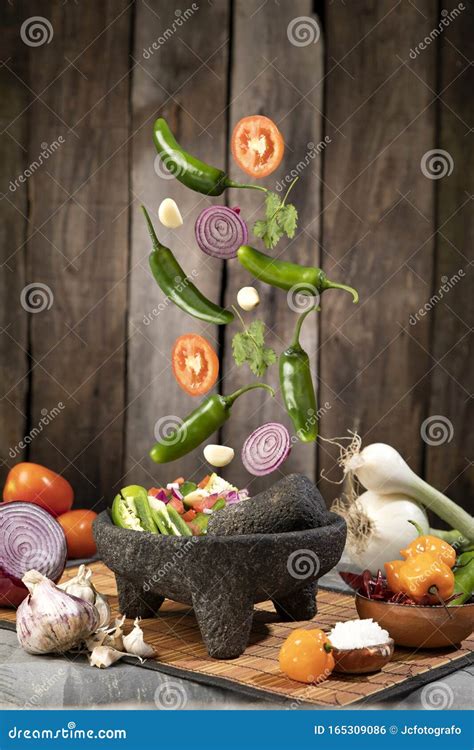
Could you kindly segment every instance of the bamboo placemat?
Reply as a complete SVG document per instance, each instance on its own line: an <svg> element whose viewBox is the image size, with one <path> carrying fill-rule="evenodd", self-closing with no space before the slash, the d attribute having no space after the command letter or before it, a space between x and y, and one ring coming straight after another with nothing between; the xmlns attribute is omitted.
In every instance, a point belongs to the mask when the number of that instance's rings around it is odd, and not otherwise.
<svg viewBox="0 0 474 750"><path fill-rule="evenodd" d="M250 643L244 654L238 658L226 661L211 659L205 650L195 618L190 607L166 600L157 617L141 621L146 639L156 649L157 659L145 661L145 667L204 683L228 687L250 695L289 701L294 706L314 704L329 708L345 706L358 702L377 701L408 692L419 686L473 662L474 640L473 635L462 644L460 649L412 650L397 648L392 661L379 672L369 675L343 676L335 673L319 686L298 684L281 674L278 664L278 654L283 641L293 629L303 626L308 627L309 623L280 623L270 602L257 605ZM335 622L358 618L352 595L320 589L318 595L318 613L310 625L325 628L331 628ZM108 595L114 615L119 613L114 575L102 562L91 563L94 584L99 591ZM15 611L0 608L0 619L12 624L15 620ZM68 568L64 575L64 581L76 574L76 568ZM126 621L130 628L132 621ZM132 660L138 667L143 666Z"/></svg>

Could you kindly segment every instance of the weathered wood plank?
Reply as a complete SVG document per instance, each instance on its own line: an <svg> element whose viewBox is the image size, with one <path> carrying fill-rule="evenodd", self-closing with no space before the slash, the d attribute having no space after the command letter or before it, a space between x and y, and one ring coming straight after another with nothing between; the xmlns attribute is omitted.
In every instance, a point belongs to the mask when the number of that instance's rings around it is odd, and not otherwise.
<svg viewBox="0 0 474 750"><path fill-rule="evenodd" d="M424 176L419 165L423 156L435 143L435 84L436 56L434 43L411 60L410 53L436 24L436 7L427 0L414 4L367 0L359 4L357 14L349 5L329 4L327 10L327 128L333 142L325 153L325 181L323 213L323 267L329 275L358 287L362 302L354 309L346 295L328 291L321 317L321 400L328 400L332 406L322 421L323 435L328 438L346 434L347 429L357 429L365 442L385 441L399 449L416 471L421 470L423 449L420 428L426 409L431 367L429 353L429 327L424 320L410 327L409 319L430 295L434 244L434 183ZM333 479L341 475L334 468L334 453L321 443L319 464ZM322 483L328 499L339 491L334 485Z"/></svg>
<svg viewBox="0 0 474 750"><path fill-rule="evenodd" d="M441 157L446 164L446 175L437 182L438 223L436 263L434 277L434 292L442 300L433 306L430 318L432 329L432 363L431 390L427 418L432 428L426 451L426 479L472 512L472 499L474 492L474 468L472 462L474 451L474 403L472 399L472 373L474 369L474 350L472 344L472 326L474 318L474 299L472 293L472 238L474 233L473 196L474 152L473 148L474 104L472 96L472 61L474 54L474 9L466 3L465 9L444 30L440 42L441 48L439 116L440 128L439 147L448 154ZM436 423L441 425L441 432L436 433ZM454 167L450 175L450 158Z"/></svg>
<svg viewBox="0 0 474 750"><path fill-rule="evenodd" d="M22 113L27 105L27 92L21 80L27 78L28 50L20 39L19 30L23 16L18 5L12 6L8 4L3 9L2 50L0 68L0 132L1 207L0 238L0 381L1 385L0 406L0 482L2 486L9 466L24 457L25 451L19 444L24 436L27 423L28 362L27 357L27 313L21 305L21 292L25 285L25 255L26 219L28 198L26 184L17 181L27 165L27 116Z"/></svg>
<svg viewBox="0 0 474 750"><path fill-rule="evenodd" d="M187 273L204 293L219 302L222 270L222 262L211 259L198 249L194 236L194 225L199 212L214 201L188 189L174 179L163 178L152 139L153 122L160 114L167 119L177 138L188 151L217 166L225 165L226 134L227 72L229 39L229 19L228 2L201 5L185 19L174 3L157 2L150 6L142 2L137 6L132 103L132 128L134 133L132 145L132 246L130 296L127 437L126 450L127 480L149 485L172 480L176 474L197 478L206 471L200 449L177 462L157 468L148 456L156 430L160 435L198 405L200 399L187 396L174 379L170 362L172 346L178 335L189 332L199 332L217 347L217 326L204 324L184 313L166 299L152 277L147 263L151 247L140 207L141 202L146 205L154 221L160 240L172 248ZM157 208L165 197L174 197L184 217L184 226L177 230L166 230L158 223Z"/></svg>
<svg viewBox="0 0 474 750"><path fill-rule="evenodd" d="M291 3L269 4L253 0L244 0L235 4L232 77L230 116L230 132L241 117L253 114L266 114L278 124L286 143L285 157L280 168L261 183L273 190L304 159L308 164L300 173L300 179L291 194L299 212L299 230L293 242L283 238L271 254L301 263L319 265L319 222L321 179L321 157L314 154L310 144L318 144L322 139L323 43L310 2L306 0ZM236 304L236 295L240 287L253 284L258 288L262 303L254 314L244 314L246 320L263 319L267 327L268 344L279 353L289 344L297 316L289 308L286 293L253 281L250 275L235 261L228 265L226 297L227 305ZM264 391L256 391L236 404L233 417L224 427L223 438L239 455L243 442L253 429L268 421L279 421L291 427L280 394L273 399ZM239 459L229 466L227 476L239 486L248 486L253 493L291 471L301 471L313 477L315 466L315 445L297 442L281 471L262 479L251 477L244 469ZM255 379L247 366L237 368L232 358L231 339L240 326L234 325L226 329L225 350L225 391L229 392ZM231 191L230 205L239 205L250 227L263 213L263 198L254 191ZM303 330L302 343L316 366L317 316L307 321ZM309 42L301 46L294 45L288 37L289 24L299 16L309 17L308 24L309 37L299 37L297 31L292 31L295 40ZM278 389L278 366L274 365L267 373L266 381ZM233 179L242 179L245 175L231 162L230 171ZM264 250L263 244L251 235L250 243Z"/></svg>
<svg viewBox="0 0 474 750"><path fill-rule="evenodd" d="M43 414L63 403L64 408L31 444L30 457L63 473L74 484L78 504L99 507L111 493L122 472L122 455L126 326L127 223L129 150L128 95L130 4L124 0L111 4L66 5L36 2L35 13L49 19L54 33L50 42L30 50L30 98L29 155L36 156L45 144L62 143L30 179L31 190L27 282L47 284L48 308L31 316L32 387L31 425L38 425Z"/></svg>

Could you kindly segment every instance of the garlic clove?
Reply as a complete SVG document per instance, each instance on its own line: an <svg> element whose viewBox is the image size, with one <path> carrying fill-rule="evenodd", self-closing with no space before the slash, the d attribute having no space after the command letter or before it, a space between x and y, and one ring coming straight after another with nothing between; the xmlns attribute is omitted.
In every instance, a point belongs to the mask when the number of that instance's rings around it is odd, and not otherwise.
<svg viewBox="0 0 474 750"><path fill-rule="evenodd" d="M223 467L229 464L233 460L235 453L231 447L221 445L209 444L204 447L203 451L204 457L209 464L216 467Z"/></svg>
<svg viewBox="0 0 474 750"><path fill-rule="evenodd" d="M134 628L128 635L123 637L123 645L127 653L143 658L150 658L155 655L155 651L153 647L145 642L143 630L140 626L140 618L136 618L134 622Z"/></svg>
<svg viewBox="0 0 474 750"><path fill-rule="evenodd" d="M178 206L174 200L170 198L165 198L161 203L158 210L158 216L160 221L165 227L174 229L183 225L183 220Z"/></svg>
<svg viewBox="0 0 474 750"><path fill-rule="evenodd" d="M123 615L122 618L115 620L115 626L107 631L109 633L107 643L118 650L123 652L123 628L125 621L125 615Z"/></svg>
<svg viewBox="0 0 474 750"><path fill-rule="evenodd" d="M95 593L91 583L92 570L81 563L77 575L61 584L58 587L63 590L72 595L94 604L95 602Z"/></svg>
<svg viewBox="0 0 474 750"><path fill-rule="evenodd" d="M111 612L110 606L107 599L104 595L100 594L94 589L95 594L95 598L94 605L98 611L99 617L99 628L107 628L110 622Z"/></svg>
<svg viewBox="0 0 474 750"><path fill-rule="evenodd" d="M96 590L92 582L92 570L81 563L76 576L58 585L58 587L69 594L77 597L94 605L98 611L99 615L99 628L108 627L110 620L111 613L107 598Z"/></svg>
<svg viewBox="0 0 474 750"><path fill-rule="evenodd" d="M260 298L257 289L253 287L248 286L240 289L237 295L237 301L239 305L242 309L246 311L250 311L260 304Z"/></svg>
<svg viewBox="0 0 474 750"><path fill-rule="evenodd" d="M110 638L109 637L106 631L101 631L91 635L85 642L86 647L89 652L92 652L95 647L105 645L109 645L106 640Z"/></svg>
<svg viewBox="0 0 474 750"><path fill-rule="evenodd" d="M89 665L101 668L107 668L125 656L126 654L115 649L115 648L108 646L101 645L94 647L89 657Z"/></svg>

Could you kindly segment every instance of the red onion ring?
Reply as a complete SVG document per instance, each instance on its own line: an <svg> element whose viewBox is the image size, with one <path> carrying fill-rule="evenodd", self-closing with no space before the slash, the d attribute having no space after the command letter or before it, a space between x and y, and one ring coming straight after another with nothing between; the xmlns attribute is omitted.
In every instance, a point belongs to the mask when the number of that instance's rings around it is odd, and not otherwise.
<svg viewBox="0 0 474 750"><path fill-rule="evenodd" d="M15 606L19 603L18 598L24 588L23 598L29 593L20 580L28 570L34 569L56 582L61 576L65 566L67 551L65 535L61 526L49 513L33 503L19 502L12 502L7 504L0 504L0 604Z"/></svg>
<svg viewBox="0 0 474 750"><path fill-rule="evenodd" d="M269 422L256 429L246 440L242 449L242 461L248 472L256 476L263 476L276 470L287 458L291 449L291 445L290 434L285 426L276 422Z"/></svg>
<svg viewBox="0 0 474 750"><path fill-rule="evenodd" d="M246 224L240 216L240 209L223 206L212 206L204 209L199 215L195 225L195 236L200 249L208 255L221 259L228 259L236 257L238 248L242 245L247 243L248 233Z"/></svg>

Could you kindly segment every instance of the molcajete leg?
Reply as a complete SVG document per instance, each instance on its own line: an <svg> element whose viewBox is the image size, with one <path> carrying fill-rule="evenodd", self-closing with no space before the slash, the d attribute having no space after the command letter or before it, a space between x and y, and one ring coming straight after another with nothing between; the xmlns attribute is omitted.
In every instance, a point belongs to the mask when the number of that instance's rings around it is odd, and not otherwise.
<svg viewBox="0 0 474 750"><path fill-rule="evenodd" d="M219 659L228 659L237 657L243 653L248 643L253 617L253 602L245 593L237 591L235 587L230 587L224 580L221 587L212 587L208 594L202 592L193 594L193 606L204 643L210 656Z"/></svg>
<svg viewBox="0 0 474 750"><path fill-rule="evenodd" d="M116 580L119 598L119 604L120 612L130 618L143 617L153 617L158 611L164 601L164 597L158 595L148 591L144 591L140 586L116 574Z"/></svg>
<svg viewBox="0 0 474 750"><path fill-rule="evenodd" d="M292 620L295 621L310 620L316 615L317 609L316 599L317 589L317 582L311 582L295 592L287 596L272 600L277 613L283 621L288 621Z"/></svg>

